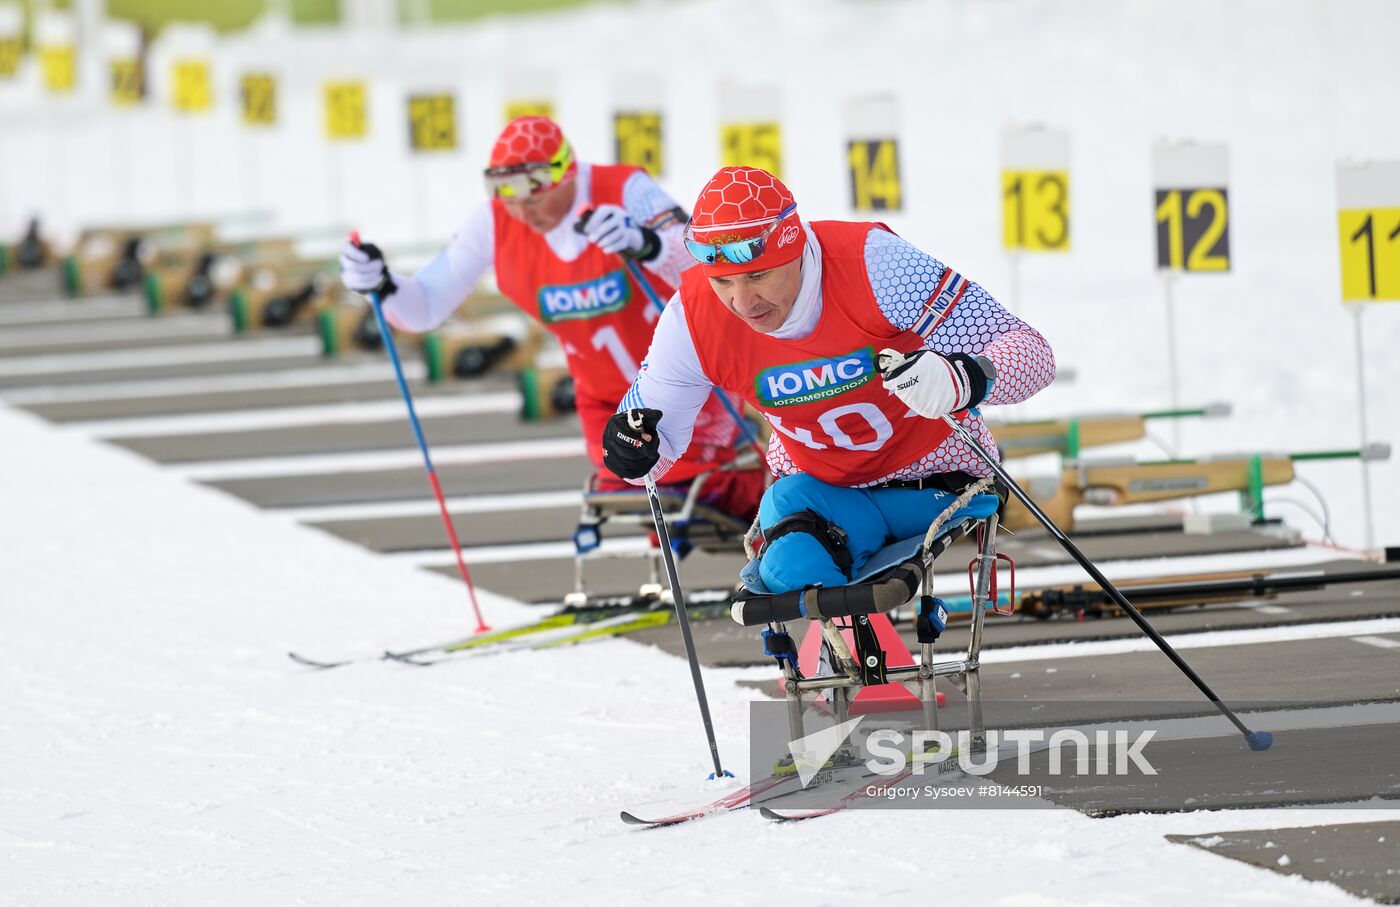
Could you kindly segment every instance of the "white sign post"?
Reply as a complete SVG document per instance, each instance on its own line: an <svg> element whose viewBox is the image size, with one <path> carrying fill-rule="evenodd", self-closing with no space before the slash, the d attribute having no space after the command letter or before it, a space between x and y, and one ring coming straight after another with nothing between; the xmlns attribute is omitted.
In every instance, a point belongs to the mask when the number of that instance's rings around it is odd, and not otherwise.
<svg viewBox="0 0 1400 907"><path fill-rule="evenodd" d="M1166 332L1171 408L1180 409L1179 357L1175 326L1174 283L1181 273L1228 273L1230 266L1228 191L1228 156L1225 144L1184 142L1178 143L1160 142L1153 146L1152 167L1156 237L1156 262L1163 289L1167 319ZM1173 456L1181 456L1180 420L1172 420Z"/></svg>
<svg viewBox="0 0 1400 907"><path fill-rule="evenodd" d="M1365 384L1363 314L1367 304L1382 301L1400 301L1400 161L1338 164L1337 171L1338 220L1342 283L1342 300L1353 314L1359 417L1360 448L1365 449L1368 443L1367 397ZM1375 547L1374 526L1369 475L1369 462L1363 457L1361 461L1365 544L1368 551Z"/></svg>

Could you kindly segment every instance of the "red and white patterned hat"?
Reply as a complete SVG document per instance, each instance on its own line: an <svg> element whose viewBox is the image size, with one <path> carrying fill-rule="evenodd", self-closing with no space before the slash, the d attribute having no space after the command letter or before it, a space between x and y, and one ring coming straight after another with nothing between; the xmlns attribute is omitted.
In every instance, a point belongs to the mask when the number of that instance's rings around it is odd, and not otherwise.
<svg viewBox="0 0 1400 907"><path fill-rule="evenodd" d="M561 182L574 176L577 166L561 129L551 118L540 116L522 116L512 119L503 129L492 150L488 165L490 169L516 167L531 164L562 164L561 155L567 155L568 161L557 181Z"/></svg>
<svg viewBox="0 0 1400 907"><path fill-rule="evenodd" d="M702 189L693 208L689 233L699 242L716 244L752 238L763 232L787 208L795 204L792 193L777 177L762 169L747 167L726 167L719 170ZM805 232L795 209L769 234L763 253L751 261L737 264L726 261L699 265L708 276L722 276L768 269L787 263L800 256L805 246Z"/></svg>

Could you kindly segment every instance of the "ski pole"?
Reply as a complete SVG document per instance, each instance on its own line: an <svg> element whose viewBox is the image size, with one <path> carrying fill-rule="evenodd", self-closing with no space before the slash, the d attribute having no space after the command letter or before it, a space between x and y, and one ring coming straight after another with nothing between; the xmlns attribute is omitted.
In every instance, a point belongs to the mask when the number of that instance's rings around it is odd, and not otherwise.
<svg viewBox="0 0 1400 907"><path fill-rule="evenodd" d="M1196 673L1166 640L1081 551L1055 523L1052 519L1043 512L1001 465L973 436L964 424L951 415L944 415L943 420L992 470L997 477L1105 592L1185 675L1241 732L1252 750L1266 750L1272 745L1273 735L1265 731L1251 731Z"/></svg>
<svg viewBox="0 0 1400 907"><path fill-rule="evenodd" d="M674 560L667 528L655 482L649 473L645 480L647 494L679 624L700 711L714 767L714 773L710 776L711 780L734 776L722 767L706 695L683 594ZM635 430L642 428L641 418L628 412L628 424Z"/></svg>
<svg viewBox="0 0 1400 907"><path fill-rule="evenodd" d="M765 453L750 423L742 417L730 399L722 391L715 389L714 394L761 460L765 458ZM641 287L654 307L659 311L664 311L664 304L642 273L640 268L634 260L624 258L624 263L632 277Z"/></svg>
<svg viewBox="0 0 1400 907"><path fill-rule="evenodd" d="M723 392L716 390L714 393L762 462L765 458L766 454L751 424L743 418L734 405ZM632 259L619 255L632 279L640 286L654 308L659 312L663 312L665 305L644 275L638 263ZM594 213L591 208L581 213L575 227L575 232L583 234L588 218Z"/></svg>
<svg viewBox="0 0 1400 907"><path fill-rule="evenodd" d="M405 403L413 432L422 455L428 480L437 500L445 529L456 558L458 567L467 589L477 624L475 632L481 633L491 629L483 621L472 579L465 563L453 523L448 510L438 476L433 465L425 437L414 406L394 340L382 313L380 293L371 290L368 296L378 328L394 370L398 388ZM358 247L362 244L358 231L351 231L350 240Z"/></svg>

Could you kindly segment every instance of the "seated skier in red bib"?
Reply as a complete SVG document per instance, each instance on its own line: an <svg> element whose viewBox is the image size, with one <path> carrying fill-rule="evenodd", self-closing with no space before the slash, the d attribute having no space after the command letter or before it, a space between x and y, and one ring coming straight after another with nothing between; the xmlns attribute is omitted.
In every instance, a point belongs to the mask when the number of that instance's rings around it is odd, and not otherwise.
<svg viewBox="0 0 1400 907"><path fill-rule="evenodd" d="M936 515L938 499L991 472L939 417L958 412L982 445L995 453L995 442L975 407L1021 402L1051 383L1056 370L1051 347L1038 332L1005 309L982 288L880 224L801 220L794 197L777 177L754 168L723 168L701 190L686 236L686 247L699 264L685 272L679 292L660 319L645 363L602 437L605 464L624 480L661 479L687 451L698 414L713 386L735 392L761 412L774 429L768 448L769 465L779 478L763 496L758 517L767 542L759 573L771 593L847 584L870 555L892 540L923 533ZM877 358L891 350L908 358L898 373L882 378ZM974 357L986 357L995 367L995 381L989 381Z"/></svg>
<svg viewBox="0 0 1400 907"><path fill-rule="evenodd" d="M547 117L529 116L514 118L498 137L484 175L489 200L475 207L439 256L410 276L389 270L377 246L346 243L339 256L343 283L355 293L380 292L387 321L398 329L423 332L444 323L492 266L501 292L558 338L574 381L577 409L595 466L602 467L601 453L592 443L628 388L649 343L659 312L623 262L630 258L661 301L670 298L684 270L695 264L683 246L685 212L639 167L579 162L559 127ZM696 417L695 440L666 479L680 484L733 458L740 429L717 398L705 401ZM765 483L762 469L715 475L706 481L702 502L751 520ZM602 471L597 486L602 490L630 488Z"/></svg>

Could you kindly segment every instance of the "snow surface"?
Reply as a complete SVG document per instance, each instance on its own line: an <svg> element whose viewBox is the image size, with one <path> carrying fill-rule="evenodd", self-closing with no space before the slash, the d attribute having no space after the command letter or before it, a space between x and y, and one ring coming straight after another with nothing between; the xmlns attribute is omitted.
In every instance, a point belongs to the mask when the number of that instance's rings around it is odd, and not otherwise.
<svg viewBox="0 0 1400 907"><path fill-rule="evenodd" d="M615 641L550 652L466 659L426 669L372 662L319 673L286 660L287 649L325 658L447 640L471 628L462 586L257 511L127 453L13 410L0 409L7 468L0 470L0 631L7 644L0 683L0 903L346 903L443 901L449 903L771 903L775 899L807 904L915 897L1020 907L1172 903L1205 897L1218 904L1343 904L1352 899L1328 885L1272 875L1163 841L1161 835L1376 818L1377 810L1280 810L1090 819L1066 810L850 813L797 826L772 826L748 812L650 832L622 826L616 812L703 794L707 757L684 663L655 649ZM705 670L721 751L737 770L746 759L747 701L755 695L733 683L744 671ZM496 626L523 620L529 608L483 592L483 608Z"/></svg>

